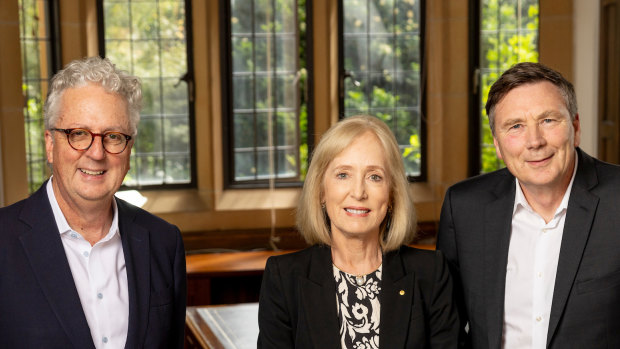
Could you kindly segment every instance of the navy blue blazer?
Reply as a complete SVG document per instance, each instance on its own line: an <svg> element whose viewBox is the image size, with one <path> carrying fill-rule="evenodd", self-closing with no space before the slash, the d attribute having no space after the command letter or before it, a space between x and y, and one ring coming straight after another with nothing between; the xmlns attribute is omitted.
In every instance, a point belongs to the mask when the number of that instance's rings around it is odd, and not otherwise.
<svg viewBox="0 0 620 349"><path fill-rule="evenodd" d="M596 160L577 148L578 166L569 199L556 274L547 339L547 348L620 348L620 167ZM464 338L475 348L501 348L505 292L506 271L516 186L514 176L506 169L465 180L453 186L447 191L442 210L437 245L447 258L454 278L462 316L469 326Z"/></svg>
<svg viewBox="0 0 620 349"><path fill-rule="evenodd" d="M0 209L0 342L2 347L13 348L94 348L93 340L80 301L48 198L45 184L29 198L7 207ZM122 200L117 199L120 232L127 272L129 300L129 321L126 348L182 348L184 339L184 324L186 300L186 274L184 248L179 230L174 226Z"/></svg>
<svg viewBox="0 0 620 349"><path fill-rule="evenodd" d="M298 348L340 349L339 326L336 299L336 285L333 275L330 247L317 245L298 252L269 258L264 273L259 302L259 329L258 348ZM379 344L381 348L456 348L458 334L458 316L452 297L452 283L445 258L439 251L427 251L404 246L397 250L384 254L380 298L380 332Z"/></svg>

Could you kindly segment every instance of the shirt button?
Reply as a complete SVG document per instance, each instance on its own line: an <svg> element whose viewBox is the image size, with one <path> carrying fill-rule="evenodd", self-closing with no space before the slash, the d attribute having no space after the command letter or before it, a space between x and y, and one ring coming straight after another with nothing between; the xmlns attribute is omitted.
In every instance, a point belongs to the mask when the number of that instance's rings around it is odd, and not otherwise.
<svg viewBox="0 0 620 349"><path fill-rule="evenodd" d="M77 238L77 234L75 233L71 233L70 237L71 236L73 238Z"/></svg>
<svg viewBox="0 0 620 349"><path fill-rule="evenodd" d="M102 299L103 298L103 294L102 293L98 293L97 296L98 299Z"/></svg>
<svg viewBox="0 0 620 349"><path fill-rule="evenodd" d="M542 272L538 272L537 276L540 278L542 277Z"/></svg>
<svg viewBox="0 0 620 349"><path fill-rule="evenodd" d="M88 251L84 251L83 254L84 257L89 257L89 252Z"/></svg>
<svg viewBox="0 0 620 349"><path fill-rule="evenodd" d="M104 336L102 339L103 343L107 343L108 342L108 338Z"/></svg>
<svg viewBox="0 0 620 349"><path fill-rule="evenodd" d="M536 319L537 323L538 322L542 321L542 317L541 316L537 316Z"/></svg>
<svg viewBox="0 0 620 349"><path fill-rule="evenodd" d="M543 228L542 231L543 235L544 234L548 232L548 229L547 228Z"/></svg>

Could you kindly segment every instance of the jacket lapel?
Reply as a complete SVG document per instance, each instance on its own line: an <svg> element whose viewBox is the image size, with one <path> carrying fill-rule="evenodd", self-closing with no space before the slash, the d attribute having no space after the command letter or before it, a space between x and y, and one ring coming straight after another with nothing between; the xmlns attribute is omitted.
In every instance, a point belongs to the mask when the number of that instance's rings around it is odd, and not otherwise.
<svg viewBox="0 0 620 349"><path fill-rule="evenodd" d="M76 348L94 348L91 334L84 314L71 271L46 192L45 182L41 187L28 201L21 213L20 219L32 228L30 232L24 234L20 237L21 243L41 288L58 320L68 337Z"/></svg>
<svg viewBox="0 0 620 349"><path fill-rule="evenodd" d="M129 299L129 311L128 332L126 344L126 348L133 348L142 347L145 339L148 320L150 291L150 262L149 235L148 231L141 226L134 223L134 218L136 213L135 208L126 204L121 200L117 199L119 222L119 229L121 237L126 267L127 275Z"/></svg>
<svg viewBox="0 0 620 349"><path fill-rule="evenodd" d="M336 287L332 270L330 249L326 246L318 246L313 248L308 277L300 277L299 283L299 288L301 295L301 305L305 314L310 333L313 343L313 347L325 349L331 348L336 349L340 349L339 326L337 313L336 294Z"/></svg>
<svg viewBox="0 0 620 349"><path fill-rule="evenodd" d="M406 274L402 262L401 255L396 251L388 253L384 256L380 298L381 302L380 329L380 348L401 348L405 347L406 334L410 325L409 321L403 321L403 319L410 319L410 315L414 296L414 273Z"/></svg>
<svg viewBox="0 0 620 349"><path fill-rule="evenodd" d="M495 200L490 201L487 205L484 212L483 226L485 239L484 262L485 269L484 274L485 305L487 318L488 340L490 348L499 348L501 344L503 321L506 270L515 194L516 185L514 177L506 172L505 180L501 181L494 190Z"/></svg>
<svg viewBox="0 0 620 349"><path fill-rule="evenodd" d="M593 159L577 148L579 157L578 166L567 209L557 270L547 338L547 346L551 342L565 307L568 297L573 285L589 235L599 200L597 196L589 192L598 182Z"/></svg>

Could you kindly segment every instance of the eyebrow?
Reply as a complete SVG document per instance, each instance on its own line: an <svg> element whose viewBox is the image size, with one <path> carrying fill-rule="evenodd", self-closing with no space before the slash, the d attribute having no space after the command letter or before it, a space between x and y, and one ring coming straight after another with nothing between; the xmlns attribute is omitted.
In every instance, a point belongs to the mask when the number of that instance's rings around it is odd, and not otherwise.
<svg viewBox="0 0 620 349"><path fill-rule="evenodd" d="M517 118L513 118L506 120L502 123L501 124L502 127L509 126L507 125L512 125L518 123L522 123L524 120L524 118L519 117Z"/></svg>
<svg viewBox="0 0 620 349"><path fill-rule="evenodd" d="M364 168L367 170L379 170L385 172L387 171L381 166L379 165L371 165ZM334 167L334 170L349 170L353 168L353 166L345 164L341 165Z"/></svg>
<svg viewBox="0 0 620 349"><path fill-rule="evenodd" d="M552 110L547 110L537 116L536 119L538 120L546 118L550 116L562 116L560 115L562 114Z"/></svg>
<svg viewBox="0 0 620 349"><path fill-rule="evenodd" d="M118 125L114 125L116 126L107 127L104 129L99 131L100 133L113 132L129 133L129 131L125 131L123 126ZM66 128L72 128L85 129L90 131L93 132L92 128L86 126L82 124L74 124L74 126L68 127Z"/></svg>
<svg viewBox="0 0 620 349"><path fill-rule="evenodd" d="M546 118L550 116L563 116L559 113L553 110L547 110L539 114L534 117L535 120L540 120ZM524 122L524 118L520 117L516 117L507 120L501 124L501 126L514 125L512 124Z"/></svg>

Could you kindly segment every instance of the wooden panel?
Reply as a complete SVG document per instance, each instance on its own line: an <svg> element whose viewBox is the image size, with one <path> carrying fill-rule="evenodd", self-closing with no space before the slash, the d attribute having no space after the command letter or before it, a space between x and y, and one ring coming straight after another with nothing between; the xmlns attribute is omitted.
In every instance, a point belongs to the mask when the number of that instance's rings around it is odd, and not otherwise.
<svg viewBox="0 0 620 349"><path fill-rule="evenodd" d="M0 205L8 205L26 198L28 194L28 188L26 164L26 154L23 110L25 103L22 87L22 69L21 64L19 26L19 14L17 1L0 1L0 52L3 52L0 67L0 148L1 152L0 167Z"/></svg>
<svg viewBox="0 0 620 349"><path fill-rule="evenodd" d="M211 253L190 254L186 257L188 280L188 295L187 304L191 306L196 305L225 304L235 303L254 302L258 301L262 276L267 259L271 256L288 253L292 251L251 251L247 252Z"/></svg>
<svg viewBox="0 0 620 349"><path fill-rule="evenodd" d="M225 230L190 232L183 232L183 239L186 251L193 253L204 252L202 253L215 252L247 251L260 249L265 250L271 250L274 248L269 244L271 231L270 229L248 229L244 230ZM307 246L300 234L292 227L290 228L275 228L276 247L283 250L294 250L301 249ZM438 222L428 221L430 222L418 222L418 229L416 237L413 242L414 244L431 245L435 243Z"/></svg>
<svg viewBox="0 0 620 349"><path fill-rule="evenodd" d="M186 256L186 263L188 288L187 305L191 306L258 302L263 273L268 257L293 252L292 250L282 250L278 251L264 250L258 251L215 253L202 253L190 254ZM419 244L412 247L424 249L434 249L434 244Z"/></svg>
<svg viewBox="0 0 620 349"><path fill-rule="evenodd" d="M601 0L600 23L600 58L599 93L599 127L598 156L601 160L613 163L620 164L620 46L620 0Z"/></svg>

